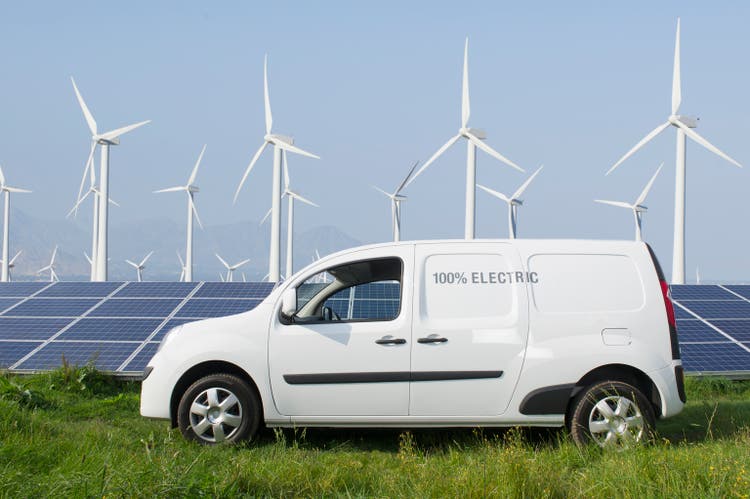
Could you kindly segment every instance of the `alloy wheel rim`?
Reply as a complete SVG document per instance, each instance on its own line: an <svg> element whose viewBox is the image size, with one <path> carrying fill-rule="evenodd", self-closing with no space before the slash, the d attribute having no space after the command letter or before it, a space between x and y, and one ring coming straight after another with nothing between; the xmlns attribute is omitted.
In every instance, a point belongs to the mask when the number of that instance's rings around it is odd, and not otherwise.
<svg viewBox="0 0 750 499"><path fill-rule="evenodd" d="M232 438L241 426L243 415L241 404L237 396L229 390L219 387L212 387L200 392L194 399L189 410L190 425L196 436L207 442L219 443Z"/></svg>
<svg viewBox="0 0 750 499"><path fill-rule="evenodd" d="M602 448L626 448L640 441L644 434L644 423L643 416L637 404L628 398L620 395L614 395L599 400L592 409L589 417L588 428L593 440Z"/></svg>

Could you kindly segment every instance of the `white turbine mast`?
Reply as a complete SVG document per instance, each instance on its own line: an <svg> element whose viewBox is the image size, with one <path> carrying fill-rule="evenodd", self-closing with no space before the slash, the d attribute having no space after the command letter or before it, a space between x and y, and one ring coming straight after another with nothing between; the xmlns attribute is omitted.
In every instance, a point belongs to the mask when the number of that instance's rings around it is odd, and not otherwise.
<svg viewBox="0 0 750 499"><path fill-rule="evenodd" d="M150 251L143 259L140 263L136 263L130 260L125 260L127 263L135 268L137 275L137 282L142 282L143 272L145 265L148 260L152 255L155 251Z"/></svg>
<svg viewBox="0 0 750 499"><path fill-rule="evenodd" d="M410 179L419 162L420 161L416 161L405 178L402 181L393 193L390 193L374 185L373 188L385 195L391 200L391 213L393 236L393 241L400 241L401 227L401 202L406 200L407 198L401 194L401 192Z"/></svg>
<svg viewBox="0 0 750 499"><path fill-rule="evenodd" d="M518 209L523 203L520 197L536 176L541 171L544 166L540 166L510 197L480 184L477 186L486 192L504 201L508 204L508 216L509 238L513 239L517 238Z"/></svg>
<svg viewBox="0 0 750 499"><path fill-rule="evenodd" d="M469 84L468 73L468 36L465 43L463 72L461 118L461 126L457 134L451 138L427 160L412 178L407 182L407 186L415 179L441 155L461 138L467 139L466 193L465 222L465 239L471 239L475 238L476 182L476 147L507 165L519 171L524 172L519 166L483 142L486 137L485 131L468 127L468 122L470 115Z"/></svg>
<svg viewBox="0 0 750 499"><path fill-rule="evenodd" d="M54 248L50 262L48 265L42 268L37 271L37 275L41 275L45 271L49 270L50 274L49 282L54 282L59 281L59 277L55 271L54 266L58 248L57 244Z"/></svg>
<svg viewBox="0 0 750 499"><path fill-rule="evenodd" d="M194 194L199 192L199 188L194 184L201 161L206 149L206 145L204 144L186 185L162 189L153 192L158 193L184 191L187 195L188 202L187 213L187 222L186 261L184 267L184 281L189 282L193 280L193 216L202 230L203 227L198 215L194 200Z"/></svg>
<svg viewBox="0 0 750 499"><path fill-rule="evenodd" d="M665 163L661 163L643 190L638 197L632 204L627 202L604 200L595 200L595 202L601 203L632 210L634 216L635 226L635 241L642 241L642 219L643 215L648 209L643 203L662 168Z"/></svg>
<svg viewBox="0 0 750 499"><path fill-rule="evenodd" d="M671 110L666 122L660 125L650 132L611 167L607 173L608 174L659 134L671 126L676 127L677 131L675 192L675 205L672 278L672 284L685 284L685 191L686 169L686 136L722 158L741 168L741 164L717 148L693 130L697 125L697 119L684 116L678 114L681 101L680 52L680 18L677 22L673 72Z"/></svg>
<svg viewBox="0 0 750 499"><path fill-rule="evenodd" d="M233 282L233 274L235 270L244 265L250 261L250 259L246 259L239 262L233 265L229 265L217 252L215 255L226 269L227 271L226 276L222 276L222 282Z"/></svg>
<svg viewBox="0 0 750 499"><path fill-rule="evenodd" d="M287 209L288 220L287 221L287 229L286 266L284 278L289 278L293 272L293 238L294 216L294 201L297 200L314 207L319 207L317 204L304 197L290 189L290 180L286 155L286 151L282 151L283 158L284 184L284 191L283 196L287 197L288 202Z"/></svg>
<svg viewBox="0 0 750 499"><path fill-rule="evenodd" d="M9 262L9 240L10 232L9 228L10 214L10 193L28 193L32 192L29 190L8 186L3 172L0 166L0 194L4 194L4 214L3 231L2 254L2 269L0 273L0 282L9 282L9 271L11 262Z"/></svg>
<svg viewBox="0 0 750 499"><path fill-rule="evenodd" d="M273 145L274 153L272 191L272 219L269 264L269 282L278 282L280 274L280 248L281 184L282 151L286 151L316 159L320 157L294 146L293 138L272 133L272 117L269 92L267 70L267 55L264 61L264 93L265 127L266 132L262 144L253 157L245 171L234 195L235 202L244 183L254 165L268 144Z"/></svg>
<svg viewBox="0 0 750 499"><path fill-rule="evenodd" d="M96 269L93 281L106 281L108 268L108 218L109 184L109 147L113 145L119 145L119 137L124 134L150 122L150 120L140 122L103 133L99 133L96 121L88 108L79 91L73 78L71 77L72 84L78 101L92 136L90 151L85 167L84 178L89 168L93 168L93 157L97 143L101 148L100 175L98 220L96 254L92 256ZM80 199L83 187L82 181L78 198Z"/></svg>

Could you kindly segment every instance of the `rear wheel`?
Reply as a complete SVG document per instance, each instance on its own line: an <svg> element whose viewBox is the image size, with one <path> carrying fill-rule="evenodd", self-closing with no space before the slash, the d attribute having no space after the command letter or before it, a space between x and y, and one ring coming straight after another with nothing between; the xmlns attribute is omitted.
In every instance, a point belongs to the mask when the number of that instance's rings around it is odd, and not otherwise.
<svg viewBox="0 0 750 499"><path fill-rule="evenodd" d="M603 448L616 449L625 449L651 440L653 436L655 417L653 408L644 395L635 387L623 382L615 381L606 381L589 386L578 395L573 403L572 412L569 422L569 429L572 437L577 444L584 445L592 442Z"/></svg>
<svg viewBox="0 0 750 499"><path fill-rule="evenodd" d="M259 426L261 415L259 398L253 389L243 380L233 375L225 374L213 374L200 379L191 385L182 396L178 408L178 425L184 437L204 444L213 445L225 442L233 443L253 437Z"/></svg>

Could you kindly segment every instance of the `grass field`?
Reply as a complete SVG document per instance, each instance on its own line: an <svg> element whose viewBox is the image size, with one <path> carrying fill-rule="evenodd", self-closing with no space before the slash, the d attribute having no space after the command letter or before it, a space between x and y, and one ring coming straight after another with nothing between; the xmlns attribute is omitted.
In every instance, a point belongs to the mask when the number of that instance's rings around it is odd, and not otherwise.
<svg viewBox="0 0 750 499"><path fill-rule="evenodd" d="M263 430L256 442L244 446L209 448L187 442L165 422L149 421L138 415L138 383L114 381L88 368L70 368L31 377L0 376L0 497L180 497L294 496L459 497L750 497L750 382L688 379L689 403L681 415L658 424L659 440L651 446L621 453L576 448L562 430L345 430Z"/></svg>

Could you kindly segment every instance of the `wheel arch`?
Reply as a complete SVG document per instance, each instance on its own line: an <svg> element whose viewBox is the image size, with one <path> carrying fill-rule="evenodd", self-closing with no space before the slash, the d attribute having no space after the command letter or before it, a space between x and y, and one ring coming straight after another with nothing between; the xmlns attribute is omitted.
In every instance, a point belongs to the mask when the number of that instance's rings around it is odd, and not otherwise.
<svg viewBox="0 0 750 499"><path fill-rule="evenodd" d="M263 409L263 400L257 385L250 375L243 369L236 365L230 362L217 360L212 360L199 363L187 370L179 379L176 383L172 391L170 401L170 420L173 429L178 426L177 419L178 407L183 393L196 381L208 375L222 373L234 375L246 382L251 389L254 390L257 397L261 404L261 415L264 414Z"/></svg>

